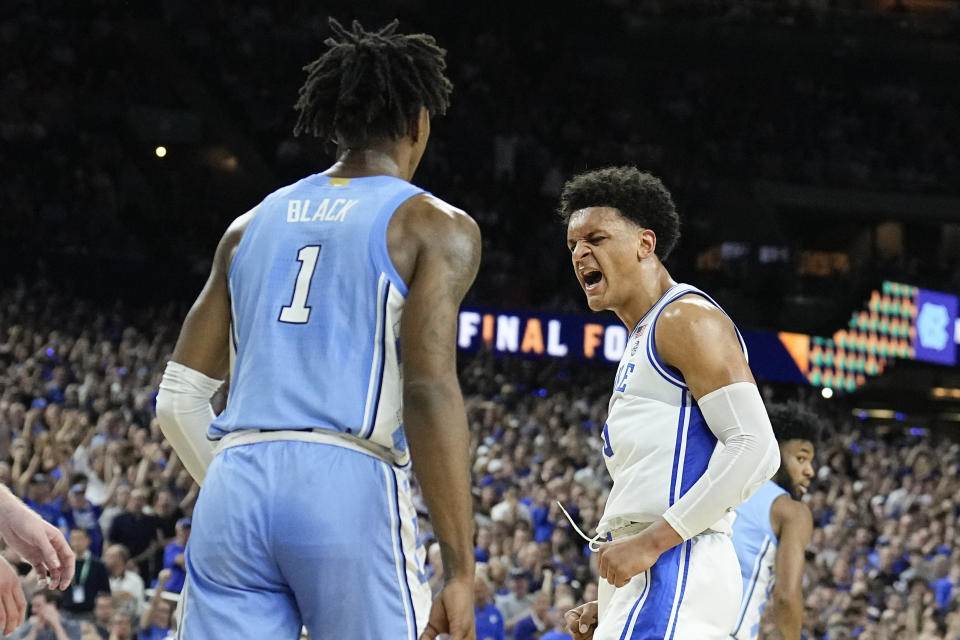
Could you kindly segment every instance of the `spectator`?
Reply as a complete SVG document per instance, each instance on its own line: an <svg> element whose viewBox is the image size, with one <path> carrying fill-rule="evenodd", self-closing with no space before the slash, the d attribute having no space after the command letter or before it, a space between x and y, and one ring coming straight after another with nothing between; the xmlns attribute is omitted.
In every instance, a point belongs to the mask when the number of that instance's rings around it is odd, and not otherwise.
<svg viewBox="0 0 960 640"><path fill-rule="evenodd" d="M191 530L192 523L191 518L182 518L176 522L175 533L175 539L165 546L163 558L163 568L171 571L171 577L166 586L166 590L175 593L180 593L183 587L186 576L185 565L185 553Z"/></svg>
<svg viewBox="0 0 960 640"><path fill-rule="evenodd" d="M476 636L477 640L506 640L503 616L494 604L493 599L492 585L479 564L475 584L475 614Z"/></svg>
<svg viewBox="0 0 960 640"><path fill-rule="evenodd" d="M149 578L151 576L153 555L160 546L160 533L155 516L144 513L144 507L146 503L146 490L137 488L131 491L125 510L114 519L109 532L108 538L111 543L123 544L131 553L133 562L138 566L141 577Z"/></svg>
<svg viewBox="0 0 960 640"><path fill-rule="evenodd" d="M551 599L549 594L545 591L539 591L533 595L533 601L530 614L518 621L514 627L512 640L533 640L539 637L547 628L547 616L551 607Z"/></svg>
<svg viewBox="0 0 960 640"><path fill-rule="evenodd" d="M60 517L60 508L52 493L52 484L48 476L42 473L31 473L28 478L24 503L39 514L45 520L56 527L59 523ZM28 475L29 470L23 474Z"/></svg>
<svg viewBox="0 0 960 640"><path fill-rule="evenodd" d="M163 594L171 577L170 569L164 569L159 574L156 588L151 596L147 607L140 618L140 624L136 640L164 640L169 632L172 625L172 616L174 607L171 601L164 598Z"/></svg>
<svg viewBox="0 0 960 640"><path fill-rule="evenodd" d="M96 599L94 610L94 615L93 626L96 633L102 640L106 640L109 637L111 621L117 610L112 596L107 594L101 593Z"/></svg>
<svg viewBox="0 0 960 640"><path fill-rule="evenodd" d="M59 524L68 531L77 528L84 528L90 540L90 550L93 555L100 559L103 549L103 537L99 522L103 510L98 506L91 504L86 497L87 486L85 476L80 474L79 478L75 477L71 479L76 482L70 488L67 498L63 503L63 511Z"/></svg>
<svg viewBox="0 0 960 640"><path fill-rule="evenodd" d="M79 623L62 617L57 607L60 594L54 591L45 591L35 594L30 600L30 613L27 621L10 636L10 640L81 640L82 631Z"/></svg>
<svg viewBox="0 0 960 640"><path fill-rule="evenodd" d="M128 569L129 553L122 544L114 544L107 547L104 556L104 563L108 570L111 592L118 610L122 610L131 615L140 615L145 605L144 593L145 587L143 580L137 572Z"/></svg>
<svg viewBox="0 0 960 640"><path fill-rule="evenodd" d="M534 600L529 592L530 583L528 574L522 569L515 567L509 570L509 592L502 596L496 596L495 601L497 607L501 612L505 620L505 628L508 633L512 633L514 625L529 613Z"/></svg>
<svg viewBox="0 0 960 640"><path fill-rule="evenodd" d="M74 580L68 591L68 596L61 600L60 607L74 618L80 620L92 620L97 597L102 594L110 594L110 588L109 576L103 563L93 555L90 549L90 539L85 528L76 527L70 530L69 541L71 548L76 555L76 570Z"/></svg>
<svg viewBox="0 0 960 640"><path fill-rule="evenodd" d="M131 616L121 611L117 611L112 618L110 626L110 632L108 640L140 640L138 636L134 633L134 627Z"/></svg>

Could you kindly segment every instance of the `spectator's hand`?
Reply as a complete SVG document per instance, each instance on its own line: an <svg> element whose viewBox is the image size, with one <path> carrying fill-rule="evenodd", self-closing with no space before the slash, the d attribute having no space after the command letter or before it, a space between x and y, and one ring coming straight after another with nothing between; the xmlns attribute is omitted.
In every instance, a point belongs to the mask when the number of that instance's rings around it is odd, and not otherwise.
<svg viewBox="0 0 960 640"><path fill-rule="evenodd" d="M9 634L21 624L26 607L26 600L16 572L5 559L0 558L0 627L4 634Z"/></svg>
<svg viewBox="0 0 960 640"><path fill-rule="evenodd" d="M0 535L9 547L21 555L25 561L32 565L41 579L48 579L51 587L65 590L69 585L75 572L75 557L61 532L41 518L11 494L0 493Z"/></svg>
<svg viewBox="0 0 960 640"><path fill-rule="evenodd" d="M170 580L172 576L172 571L169 569L164 569L158 574L157 585L157 589L162 590L160 591L166 590L166 587Z"/></svg>
<svg viewBox="0 0 960 640"><path fill-rule="evenodd" d="M45 602L41 609L42 613L41 614L49 626L54 629L62 627L62 619L58 609L57 609L56 605L50 602Z"/></svg>
<svg viewBox="0 0 960 640"><path fill-rule="evenodd" d="M575 640L592 640L598 621L598 605L597 601L591 601L568 611L564 614L564 618L567 624L567 629Z"/></svg>
<svg viewBox="0 0 960 640"><path fill-rule="evenodd" d="M426 628L419 640L432 640L440 634L449 634L449 640L475 640L474 607L474 580L461 578L449 580L433 602Z"/></svg>

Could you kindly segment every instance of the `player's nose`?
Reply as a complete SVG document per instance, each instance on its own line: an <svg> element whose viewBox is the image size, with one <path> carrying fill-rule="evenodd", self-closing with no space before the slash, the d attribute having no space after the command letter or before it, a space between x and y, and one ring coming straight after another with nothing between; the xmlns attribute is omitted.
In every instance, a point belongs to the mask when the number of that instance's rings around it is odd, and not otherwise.
<svg viewBox="0 0 960 640"><path fill-rule="evenodd" d="M586 242L578 241L574 246L572 253L573 260L576 267L579 267L579 261L589 254L589 247Z"/></svg>

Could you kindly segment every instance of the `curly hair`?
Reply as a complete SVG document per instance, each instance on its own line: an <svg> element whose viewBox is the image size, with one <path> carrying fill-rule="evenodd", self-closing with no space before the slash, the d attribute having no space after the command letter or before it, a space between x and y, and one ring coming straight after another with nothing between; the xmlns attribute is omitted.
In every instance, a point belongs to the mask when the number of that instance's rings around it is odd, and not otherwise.
<svg viewBox="0 0 960 640"><path fill-rule="evenodd" d="M823 428L823 422L817 414L802 403L791 401L784 403L771 403L767 405L767 411L771 421L776 439L782 444L790 440L803 440L816 444L820 439Z"/></svg>
<svg viewBox="0 0 960 640"><path fill-rule="evenodd" d="M432 115L445 114L453 86L445 74L445 50L439 47L432 36L423 33L406 35L395 33L399 22L395 20L377 31L368 32L356 21L347 29L331 17L329 23L334 35L325 41L328 50L319 58L304 67L307 77L294 108L300 112L293 134L308 133L326 140L334 139L341 144L354 144L403 137L422 106Z"/></svg>
<svg viewBox="0 0 960 640"><path fill-rule="evenodd" d="M565 183L561 193L559 214L566 224L573 212L589 207L609 207L617 209L624 217L641 227L652 230L657 238L655 253L662 262L667 259L680 237L680 221L671 195L659 178L631 166L605 168L579 174Z"/></svg>

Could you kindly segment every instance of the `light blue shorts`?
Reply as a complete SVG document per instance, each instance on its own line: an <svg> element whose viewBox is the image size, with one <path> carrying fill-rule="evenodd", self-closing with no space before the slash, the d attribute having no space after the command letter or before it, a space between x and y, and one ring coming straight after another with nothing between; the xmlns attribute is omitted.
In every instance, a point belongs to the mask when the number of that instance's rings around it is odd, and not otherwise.
<svg viewBox="0 0 960 640"><path fill-rule="evenodd" d="M183 591L178 639L189 640L296 640L305 624L313 639L381 640L385 638L415 640L426 625L431 596L423 570L424 552L417 542L416 520L406 472L366 454L329 444L291 441L275 441L231 447L219 453L210 466L196 506L187 551L187 582Z"/></svg>

